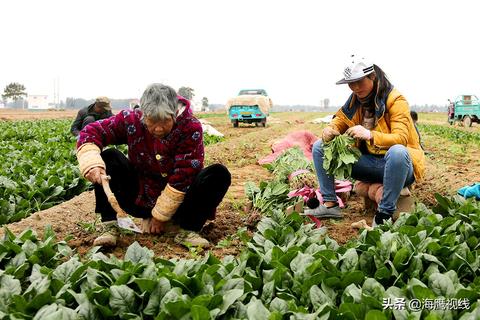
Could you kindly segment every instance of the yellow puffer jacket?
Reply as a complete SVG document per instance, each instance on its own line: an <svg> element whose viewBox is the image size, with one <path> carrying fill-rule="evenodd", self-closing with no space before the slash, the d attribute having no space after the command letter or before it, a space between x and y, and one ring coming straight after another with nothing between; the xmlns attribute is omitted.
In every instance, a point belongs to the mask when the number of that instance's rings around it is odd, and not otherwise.
<svg viewBox="0 0 480 320"><path fill-rule="evenodd" d="M376 111L375 112L377 121L374 128L371 132L373 138L366 143L368 151L372 154L383 155L392 145L399 144L406 146L413 163L414 173L416 182L422 181L424 177L425 167L425 156L420 144L420 140L410 115L410 109L407 101L396 89L392 89L386 99L375 98ZM362 109L357 98L352 94L345 105L338 111L329 126L343 134L350 127L362 124Z"/></svg>

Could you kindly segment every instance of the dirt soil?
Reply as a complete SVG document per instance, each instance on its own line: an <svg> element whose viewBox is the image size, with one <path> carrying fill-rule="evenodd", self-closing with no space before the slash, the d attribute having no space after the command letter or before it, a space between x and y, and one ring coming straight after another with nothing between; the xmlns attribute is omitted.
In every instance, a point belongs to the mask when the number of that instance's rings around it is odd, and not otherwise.
<svg viewBox="0 0 480 320"><path fill-rule="evenodd" d="M0 120L29 120L52 119L72 119L77 115L78 110L70 110L58 111L54 110L38 111L33 111L17 109L0 109Z"/></svg>
<svg viewBox="0 0 480 320"><path fill-rule="evenodd" d="M216 219L207 223L201 232L212 244L210 250L215 256L236 255L241 251L242 245L237 235L237 231L244 226L249 226L249 232L253 231L253 227L260 217L254 212L246 210L248 202L244 193L244 184L248 181L259 182L270 178L270 173L264 168L258 165L257 160L271 153L271 144L288 133L298 130L308 130L319 136L324 125L312 124L308 121L320 117L318 113L275 113L267 123L266 128L243 124L234 129L225 116L214 116L206 118L216 129L225 134L226 141L206 147L206 165L213 163L222 163L228 167L232 175L232 184L223 201L217 210ZM415 199L430 205L435 202L433 195L436 191L448 195L454 194L458 188L477 181L480 174L480 160L478 148L470 147L469 152L450 150L448 141L428 136L422 137L428 152L428 158L425 183L417 184L413 194ZM17 235L27 228L32 228L41 236L46 225L51 225L59 239L66 239L71 247L76 249L80 255L86 254L92 247L93 241L98 234L95 230L98 218L94 211L95 198L92 191L87 191L70 200L49 209L38 212L21 221L6 226ZM122 235L116 248L107 252L122 257L130 244L136 241L152 250L156 255L167 259L174 258L194 257L203 252L201 250L189 249L174 243L170 236L162 235L158 236L139 234L132 234L127 232ZM360 198L354 194L348 199L344 218L340 220L327 219L321 222L328 230L328 235L342 245L359 233L349 225L364 218L370 224L374 214L365 212ZM73 120L77 111L57 111L31 112L0 109L0 120L69 118Z"/></svg>

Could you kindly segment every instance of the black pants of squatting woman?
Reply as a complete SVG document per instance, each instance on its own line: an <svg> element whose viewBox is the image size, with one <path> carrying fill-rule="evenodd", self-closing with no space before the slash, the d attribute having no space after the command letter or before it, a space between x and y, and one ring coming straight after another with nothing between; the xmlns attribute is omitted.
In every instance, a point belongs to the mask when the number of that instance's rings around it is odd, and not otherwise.
<svg viewBox="0 0 480 320"><path fill-rule="evenodd" d="M213 219L215 216L216 208L222 200L230 185L231 181L231 176L227 168L220 164L215 164L203 169L197 176L187 191L183 202L171 219L177 224L184 229L195 231L199 231L208 219ZM130 215L141 218L152 218L151 209L138 206L134 203L138 194L138 181L137 174L125 155L116 149L108 149L100 153L106 165L106 174L111 176L110 184L110 188L115 195L120 206L123 209ZM116 220L116 215L107 198L101 185L95 183L96 212L101 214L102 222Z"/></svg>

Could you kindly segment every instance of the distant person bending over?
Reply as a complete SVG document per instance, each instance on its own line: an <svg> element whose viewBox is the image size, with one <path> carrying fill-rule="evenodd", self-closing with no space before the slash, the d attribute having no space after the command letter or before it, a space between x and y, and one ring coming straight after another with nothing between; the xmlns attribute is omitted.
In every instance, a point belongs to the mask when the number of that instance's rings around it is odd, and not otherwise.
<svg viewBox="0 0 480 320"><path fill-rule="evenodd" d="M78 136L80 131L87 125L93 122L101 119L105 119L113 116L110 101L107 97L98 97L93 104L90 105L79 110L77 116L72 125L70 130L73 135Z"/></svg>
<svg viewBox="0 0 480 320"><path fill-rule="evenodd" d="M175 242L183 244L189 243L196 246L208 246L209 242L198 234L207 220L214 219L216 208L222 200L231 182L231 176L227 168L220 164L214 164L204 168L204 150L202 124L193 116L189 101L178 95L171 87L160 84L151 84L144 92L140 102L140 108L122 111L114 117L93 123L81 131L77 146L77 156L81 173L87 179L95 184L96 212L100 213L106 231L95 240L94 245L115 246L118 234L115 224L116 214L109 203L102 187L102 176L111 175L110 186L118 201L121 208L130 214L144 219L143 224L144 232L156 234L166 232L175 234ZM107 145L127 144L128 148L128 157L114 148L104 149Z"/></svg>
<svg viewBox="0 0 480 320"><path fill-rule="evenodd" d="M342 108L338 110L335 117L323 131L322 138L313 144L313 159L323 198L325 202L317 208L305 210L305 214L321 217L343 217L337 202L335 191L334 177L327 175L323 165L323 158L324 154L323 143L331 140L336 136L344 133L356 139L356 145L362 153L360 160L353 165L352 177L357 180L368 182L383 183L383 195L374 218L373 225L383 224L385 220L390 219L396 209L396 203L403 188L410 185L415 181L420 182L424 175L424 154L420 145L419 137L411 117L408 103L405 99L391 84L382 70L377 66L360 57L352 56L344 70L344 77L336 84L348 84L352 93Z"/></svg>
<svg viewBox="0 0 480 320"><path fill-rule="evenodd" d="M423 150L425 150L424 145L423 147L421 136L417 125L418 119L418 115L416 111L411 111L410 114L414 124L416 130L418 135L420 144Z"/></svg>
<svg viewBox="0 0 480 320"><path fill-rule="evenodd" d="M418 120L418 113L415 111L410 111L410 114L413 121L415 125L417 124Z"/></svg>

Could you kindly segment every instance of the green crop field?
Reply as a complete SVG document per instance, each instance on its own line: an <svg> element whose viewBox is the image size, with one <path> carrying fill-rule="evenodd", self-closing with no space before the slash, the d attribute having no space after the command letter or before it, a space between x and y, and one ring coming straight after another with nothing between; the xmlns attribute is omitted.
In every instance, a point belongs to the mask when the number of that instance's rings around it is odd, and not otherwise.
<svg viewBox="0 0 480 320"><path fill-rule="evenodd" d="M344 220L323 220L320 229L298 213L286 214L287 208L295 202L287 193L292 190L287 178L291 168L313 170L311 162L297 159L295 153L264 168L257 164L258 159L270 154L271 144L290 132L308 130L319 136L325 124L313 124L309 120L326 115L318 113L274 113L264 129L246 125L234 129L224 113L207 116L213 126L225 134L225 138L205 137L207 163L223 162L232 173L232 185L217 213L217 219L208 226L220 237L210 238L214 246L209 250L174 247L166 236L124 234L123 247L110 251L91 246L91 241L97 234L93 218L82 225L68 225L69 232L55 233L56 226L70 222L62 219L63 209L55 209L61 203L80 221L84 215L95 215L69 204L69 199L80 194L93 201L87 190L89 185L79 175L75 154L75 139L67 132L71 120L0 121L0 223L5 224L4 239L0 241L0 319L412 319L480 319L480 203L472 199L467 200L455 195L458 188L473 182L480 176L478 125L471 128L451 127L442 123L442 114L420 114L419 128L428 158L426 179L412 191L417 204L411 212L403 214L394 222L372 230L355 230L349 224L361 218L370 220L373 216L363 211L360 197L351 194ZM38 222L28 215L49 208ZM244 205L251 201L252 209L245 211ZM254 214L259 218L253 225L250 220Z"/></svg>

